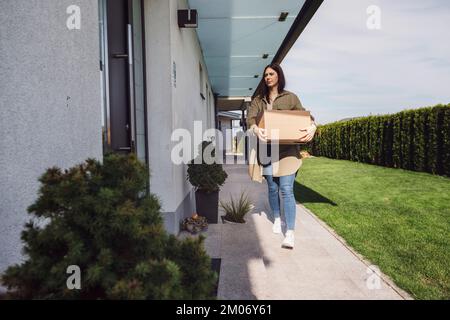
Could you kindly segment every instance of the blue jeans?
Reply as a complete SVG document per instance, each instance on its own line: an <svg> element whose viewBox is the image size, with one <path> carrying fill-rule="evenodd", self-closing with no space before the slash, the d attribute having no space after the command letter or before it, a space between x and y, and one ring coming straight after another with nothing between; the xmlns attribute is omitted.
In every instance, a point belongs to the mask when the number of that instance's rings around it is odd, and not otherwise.
<svg viewBox="0 0 450 320"><path fill-rule="evenodd" d="M285 176L278 177L274 177L271 175L263 175L266 179L268 186L269 201L273 214L275 218L280 217L280 203L279 192L283 200L284 206L283 206L286 223L288 230L294 230L295 226L296 210L296 204L293 191L293 187L295 178L295 172L294 174Z"/></svg>

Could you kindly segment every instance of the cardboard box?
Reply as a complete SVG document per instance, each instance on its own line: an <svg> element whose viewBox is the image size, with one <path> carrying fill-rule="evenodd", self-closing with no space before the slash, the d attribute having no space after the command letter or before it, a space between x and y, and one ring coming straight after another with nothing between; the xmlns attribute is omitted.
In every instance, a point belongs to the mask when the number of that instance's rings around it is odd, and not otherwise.
<svg viewBox="0 0 450 320"><path fill-rule="evenodd" d="M258 127L266 129L267 136L268 138L268 143L274 139L272 130L278 129L278 135L279 144L301 144L300 139L306 135L306 131L300 131L300 129L305 129L310 126L312 122L309 111L295 110L265 110L257 119L257 123Z"/></svg>

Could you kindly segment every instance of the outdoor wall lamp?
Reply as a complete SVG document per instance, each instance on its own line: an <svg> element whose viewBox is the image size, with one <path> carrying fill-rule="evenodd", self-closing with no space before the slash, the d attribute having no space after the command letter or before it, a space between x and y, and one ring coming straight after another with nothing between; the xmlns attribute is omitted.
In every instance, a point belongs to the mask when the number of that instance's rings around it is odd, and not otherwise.
<svg viewBox="0 0 450 320"><path fill-rule="evenodd" d="M178 10L178 24L179 28L197 28L198 26L197 11L196 9L185 9L181 10Z"/></svg>
<svg viewBox="0 0 450 320"><path fill-rule="evenodd" d="M287 12L281 12L280 16L279 17L278 21L282 22L286 21L286 19L289 13Z"/></svg>

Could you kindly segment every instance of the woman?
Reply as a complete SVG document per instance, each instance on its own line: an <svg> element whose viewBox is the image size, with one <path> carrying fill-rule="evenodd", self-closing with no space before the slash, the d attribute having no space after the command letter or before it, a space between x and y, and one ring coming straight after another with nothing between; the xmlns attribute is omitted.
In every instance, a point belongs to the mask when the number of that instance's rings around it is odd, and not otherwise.
<svg viewBox="0 0 450 320"><path fill-rule="evenodd" d="M293 187L296 173L302 164L299 147L298 145L279 145L279 157L275 158L270 156L270 144L268 154L271 160L267 163L263 163L258 159L256 165L250 165L249 169L253 180L262 182L262 177L258 177L260 170L258 164L263 165L262 174L267 181L270 206L274 216L273 233L281 234L280 204L279 193L283 199L284 208L287 230L281 247L294 249L294 235L296 212L296 205L293 191ZM257 127L256 120L257 116L264 110L305 110L302 105L298 97L294 94L284 89L285 85L285 80L283 71L280 65L276 64L270 64L264 68L264 86L261 94L253 99L248 111L247 120L247 126L259 139L261 147L267 140L267 136L265 130ZM305 143L311 141L316 131L316 126L312 117L312 125L306 129L306 135L299 141Z"/></svg>

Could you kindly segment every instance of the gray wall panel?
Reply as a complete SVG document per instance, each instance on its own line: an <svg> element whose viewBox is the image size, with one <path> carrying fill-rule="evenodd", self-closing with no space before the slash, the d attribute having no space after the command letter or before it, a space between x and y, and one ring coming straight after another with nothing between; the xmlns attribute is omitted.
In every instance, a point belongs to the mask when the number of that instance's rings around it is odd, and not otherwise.
<svg viewBox="0 0 450 320"><path fill-rule="evenodd" d="M55 165L66 168L82 161L88 157L102 158L98 23L97 0L1 0L0 5L0 115L0 273L8 266L21 261L21 250L20 233L24 224L29 218L25 210L36 198L39 185L37 179L48 167ZM66 25L66 21L69 16L66 12L67 7L72 4L81 7L81 30L69 30Z"/></svg>

